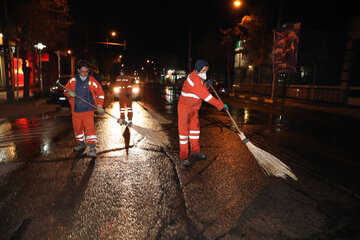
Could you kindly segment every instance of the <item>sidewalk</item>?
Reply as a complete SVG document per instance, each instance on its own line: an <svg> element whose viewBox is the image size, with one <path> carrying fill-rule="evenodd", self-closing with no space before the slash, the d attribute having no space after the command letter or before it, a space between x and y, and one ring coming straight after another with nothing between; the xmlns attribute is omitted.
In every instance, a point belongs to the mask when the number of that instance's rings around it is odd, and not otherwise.
<svg viewBox="0 0 360 240"><path fill-rule="evenodd" d="M301 108L309 110L329 113L358 118L360 118L360 106L352 106L336 104L316 102L309 101L297 99L292 99L288 98L285 100L285 104L282 104L280 99L275 103L271 103L255 97L249 98L251 97L247 96L241 98L233 96L226 96L234 101L246 102L246 103L254 105L259 105L271 107L278 107L280 106L284 108Z"/></svg>
<svg viewBox="0 0 360 240"><path fill-rule="evenodd" d="M15 103L11 104L7 103L6 92L4 91L0 91L0 123L2 119L12 119L32 116L48 112L52 112L61 106L60 105L54 104L47 104L47 98L34 99L32 92L30 95L31 99L27 102L22 102L22 91L19 91L19 102L16 101L16 94L15 97Z"/></svg>

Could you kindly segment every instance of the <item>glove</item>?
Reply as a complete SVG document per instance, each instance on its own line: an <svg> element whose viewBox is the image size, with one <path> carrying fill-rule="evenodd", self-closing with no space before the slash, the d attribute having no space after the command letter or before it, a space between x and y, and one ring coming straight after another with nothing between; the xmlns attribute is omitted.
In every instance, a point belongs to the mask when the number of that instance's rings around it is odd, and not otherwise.
<svg viewBox="0 0 360 240"><path fill-rule="evenodd" d="M227 104L224 104L224 106L222 110L223 111L229 110L229 108Z"/></svg>
<svg viewBox="0 0 360 240"><path fill-rule="evenodd" d="M69 90L68 95L73 98L75 97L75 91L71 90Z"/></svg>
<svg viewBox="0 0 360 240"><path fill-rule="evenodd" d="M100 105L98 105L97 108L97 113L101 115L105 113L105 112L102 106Z"/></svg>
<svg viewBox="0 0 360 240"><path fill-rule="evenodd" d="M208 88L213 85L213 80L210 79L206 81L206 87Z"/></svg>

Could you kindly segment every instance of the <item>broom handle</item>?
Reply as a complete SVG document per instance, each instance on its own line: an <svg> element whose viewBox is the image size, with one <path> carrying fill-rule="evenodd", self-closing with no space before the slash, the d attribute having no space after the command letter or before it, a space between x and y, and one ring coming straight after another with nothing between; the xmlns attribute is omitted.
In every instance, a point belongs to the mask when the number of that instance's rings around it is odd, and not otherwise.
<svg viewBox="0 0 360 240"><path fill-rule="evenodd" d="M81 100L87 104L95 109L97 109L97 107L96 107L84 99L79 96L75 93L75 97L79 98ZM72 91L70 90L60 83L59 84L59 79L56 83L62 87L63 88L67 90L68 91ZM118 118L109 113L105 111L104 111L106 114L118 120Z"/></svg>
<svg viewBox="0 0 360 240"><path fill-rule="evenodd" d="M225 110L227 114L235 126L238 132L241 133L243 132L239 129L239 128L235 121L231 115L228 109ZM222 99L220 97L212 85L210 85L211 88L218 99L219 101L223 103Z"/></svg>

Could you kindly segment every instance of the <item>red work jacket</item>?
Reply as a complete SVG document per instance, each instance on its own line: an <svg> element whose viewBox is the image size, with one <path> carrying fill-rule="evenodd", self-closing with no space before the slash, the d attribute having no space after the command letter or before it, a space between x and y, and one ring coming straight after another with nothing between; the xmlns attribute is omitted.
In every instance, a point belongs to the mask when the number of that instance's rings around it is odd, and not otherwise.
<svg viewBox="0 0 360 240"><path fill-rule="evenodd" d="M89 80L88 85L89 83L89 88L94 99L95 103L95 107L96 107L100 104L102 107L104 103L104 93L101 86L98 82L93 76L89 75ZM74 77L70 79L65 86L67 88L70 90L75 91L76 79L75 77ZM68 98L71 108L72 111L74 111L75 101L75 99L69 96L67 90L64 90L64 95ZM94 111L96 110L95 108Z"/></svg>
<svg viewBox="0 0 360 240"><path fill-rule="evenodd" d="M188 76L186 80L184 81L182 89L180 98L179 99L179 104L182 104L190 107L195 109L199 109L203 100L204 100L209 103L216 107L219 111L220 110L224 108L224 104L218 100L210 94L206 87L206 83L201 79L195 71L192 71Z"/></svg>
<svg viewBox="0 0 360 240"><path fill-rule="evenodd" d="M126 75L122 76L117 76L116 79L115 86L118 87L119 87L119 93L122 94L131 94L132 92L132 84L130 78Z"/></svg>

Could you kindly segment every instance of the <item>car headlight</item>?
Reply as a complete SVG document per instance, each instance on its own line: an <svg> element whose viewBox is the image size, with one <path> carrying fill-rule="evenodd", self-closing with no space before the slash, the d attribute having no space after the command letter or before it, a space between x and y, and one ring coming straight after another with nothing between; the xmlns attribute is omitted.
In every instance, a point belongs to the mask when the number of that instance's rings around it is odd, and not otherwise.
<svg viewBox="0 0 360 240"><path fill-rule="evenodd" d="M133 89L132 87L132 92L134 93L138 93L140 89L138 87L134 87Z"/></svg>
<svg viewBox="0 0 360 240"><path fill-rule="evenodd" d="M115 93L119 93L120 89L118 87L114 87L114 89L113 89Z"/></svg>
<svg viewBox="0 0 360 240"><path fill-rule="evenodd" d="M137 83L135 84L139 84L139 80L134 81Z"/></svg>

